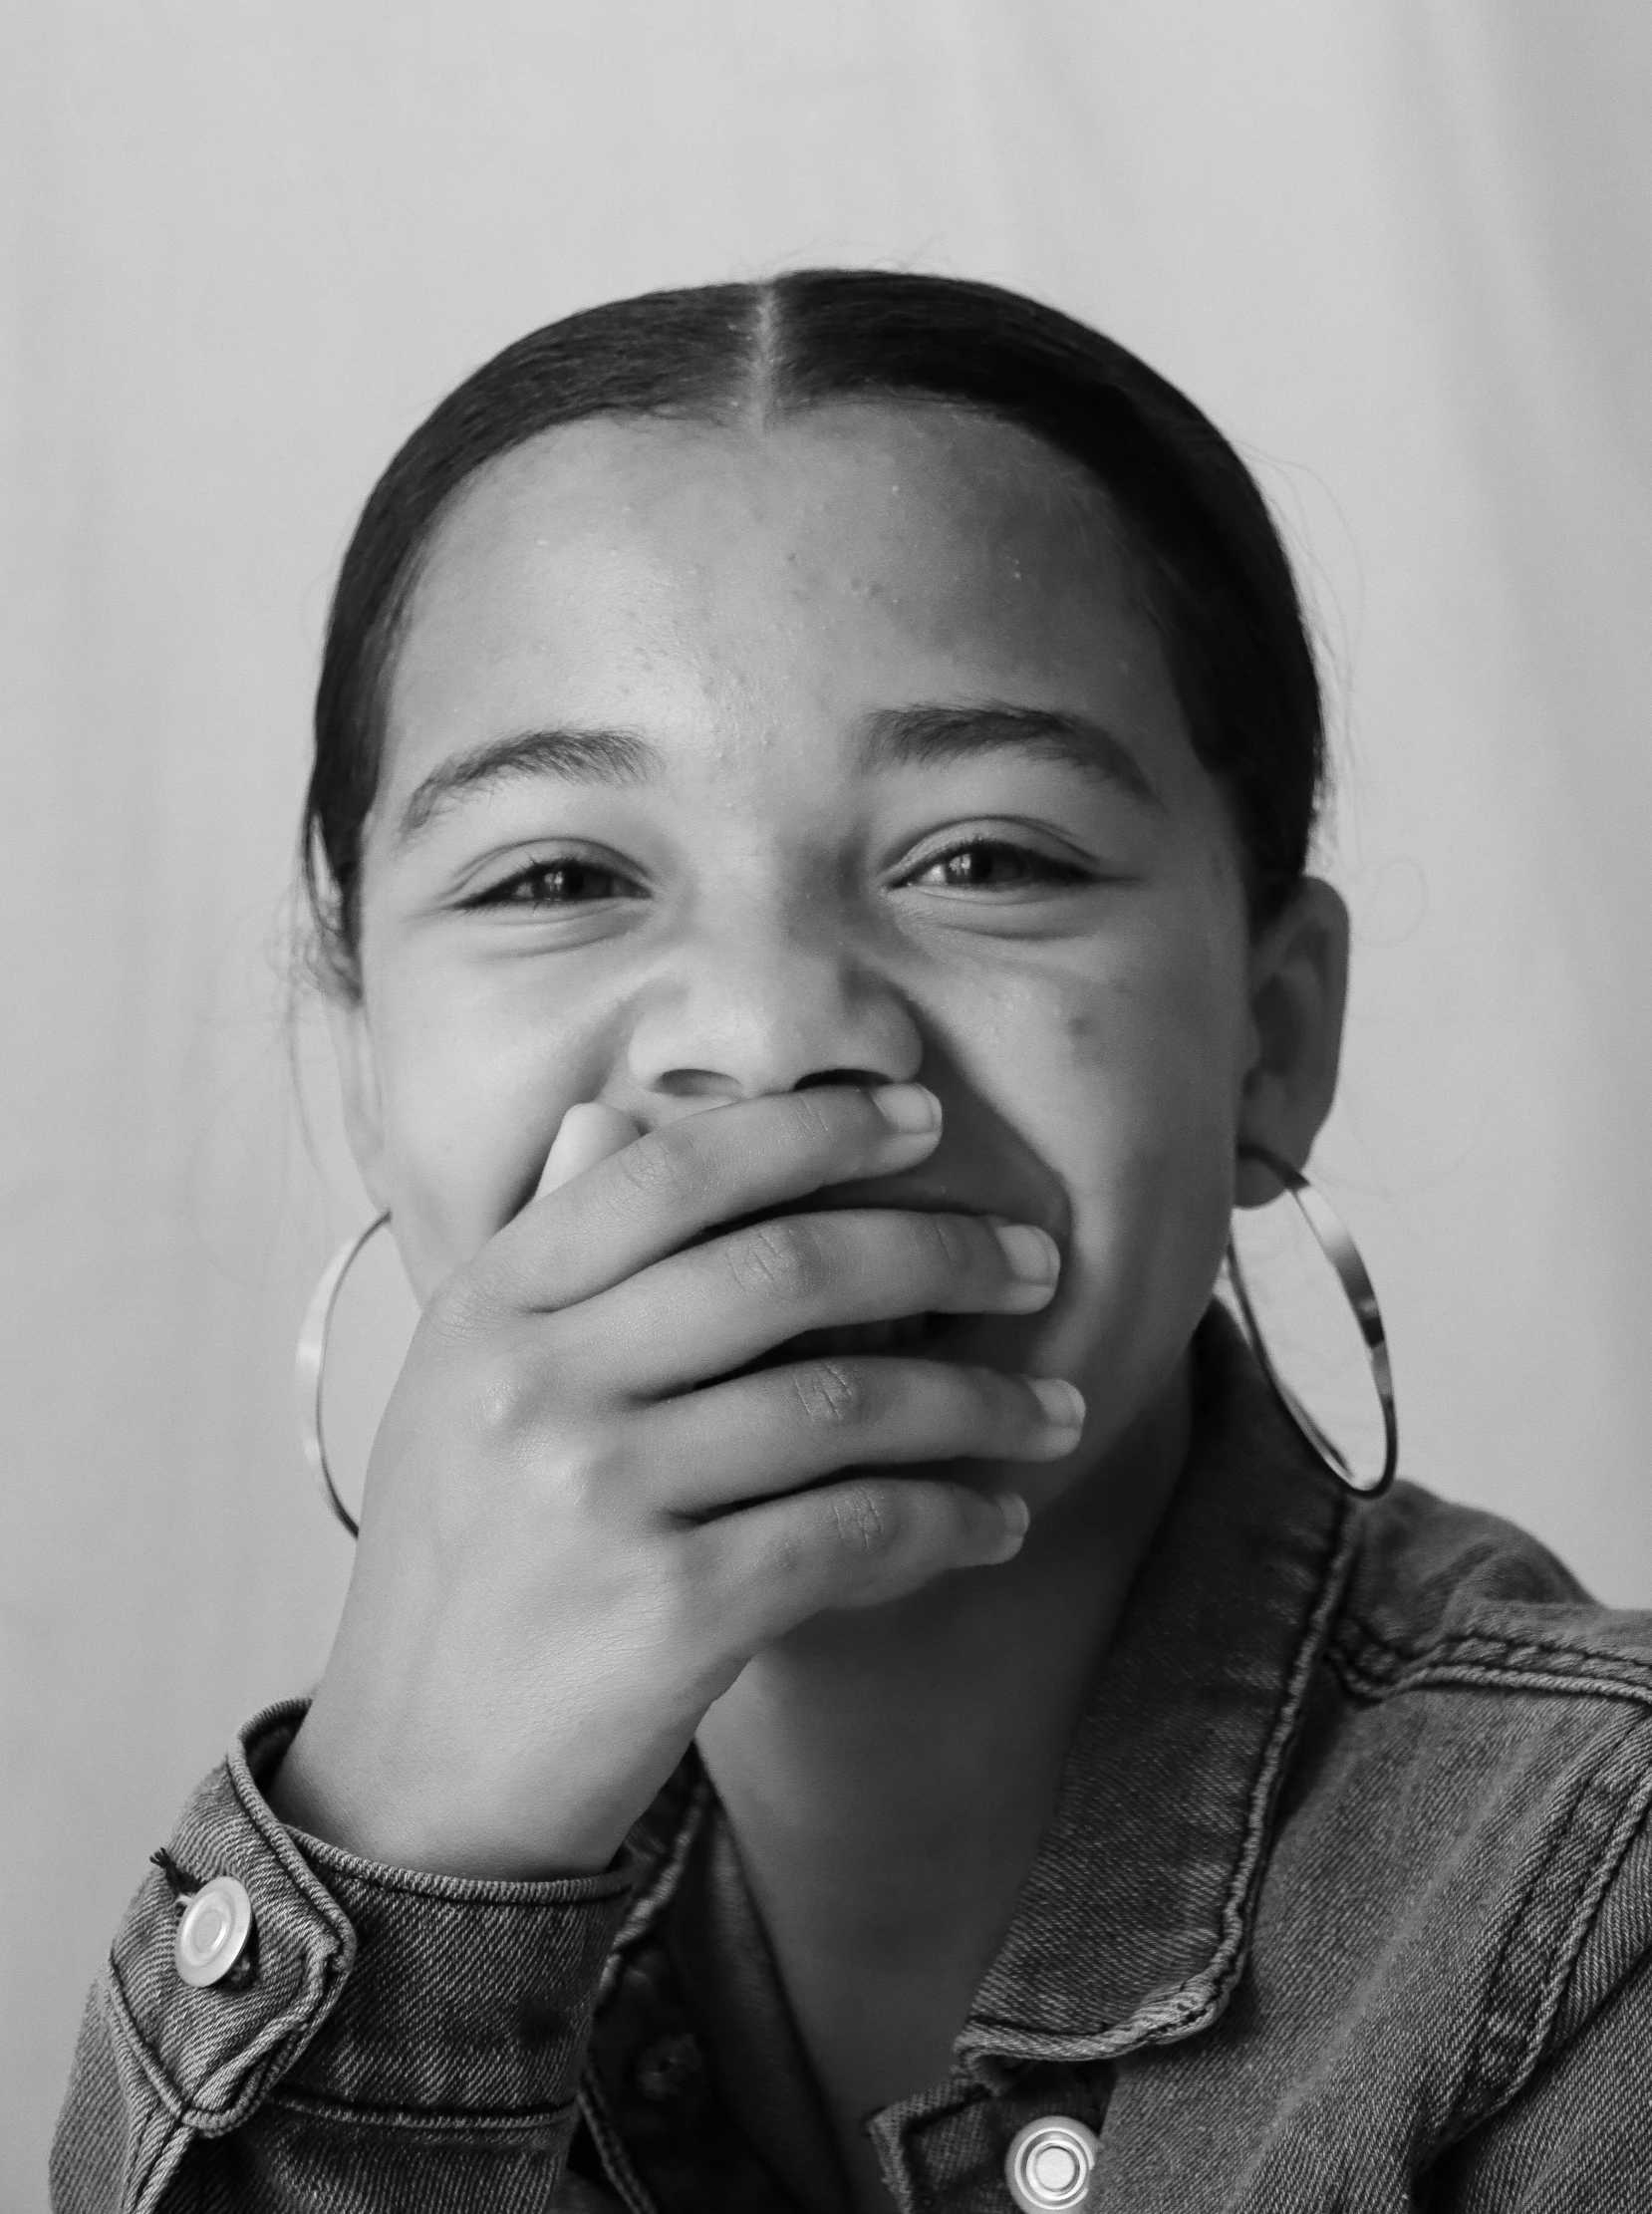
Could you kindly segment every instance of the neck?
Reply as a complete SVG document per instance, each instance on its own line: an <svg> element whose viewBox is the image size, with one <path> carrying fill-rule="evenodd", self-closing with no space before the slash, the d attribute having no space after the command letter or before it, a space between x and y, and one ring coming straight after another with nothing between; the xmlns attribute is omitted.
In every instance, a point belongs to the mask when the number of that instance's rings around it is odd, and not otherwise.
<svg viewBox="0 0 1652 2214"><path fill-rule="evenodd" d="M859 2045L860 2079L842 2088L860 2112L944 2075L952 2041L1003 1935L1055 1799L1063 1763L1097 1666L1112 1638L1131 1581L1187 1454L1188 1385L1185 1373L1091 1473L1040 1514L1011 1564L953 1575L892 1606L822 1616L758 1655L704 1719L698 1740L807 2047L831 2098L835 2042ZM888 2036L867 2035L869 2012Z"/></svg>

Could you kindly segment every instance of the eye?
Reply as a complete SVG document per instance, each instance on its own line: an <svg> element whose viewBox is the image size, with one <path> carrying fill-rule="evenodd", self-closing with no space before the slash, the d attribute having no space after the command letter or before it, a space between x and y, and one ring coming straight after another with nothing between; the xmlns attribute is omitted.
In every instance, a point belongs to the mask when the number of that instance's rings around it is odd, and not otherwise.
<svg viewBox="0 0 1652 2214"><path fill-rule="evenodd" d="M989 893L1076 885L1088 882L1088 873L1077 865L1003 839L977 837L931 856L906 881L910 887L971 893Z"/></svg>
<svg viewBox="0 0 1652 2214"><path fill-rule="evenodd" d="M470 908L512 908L525 909L566 908L640 896L638 886L614 867L590 857L562 856L535 861L463 903Z"/></svg>

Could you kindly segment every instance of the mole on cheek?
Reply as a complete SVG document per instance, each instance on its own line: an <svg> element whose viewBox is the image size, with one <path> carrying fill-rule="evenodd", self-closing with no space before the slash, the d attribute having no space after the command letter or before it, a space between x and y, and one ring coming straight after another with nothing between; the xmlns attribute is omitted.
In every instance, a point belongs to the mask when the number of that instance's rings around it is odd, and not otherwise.
<svg viewBox="0 0 1652 2214"><path fill-rule="evenodd" d="M1079 1066L1098 1066L1106 1059L1108 1026L1102 1009L1090 1002L1072 1004L1062 1013L1062 1026L1074 1063Z"/></svg>

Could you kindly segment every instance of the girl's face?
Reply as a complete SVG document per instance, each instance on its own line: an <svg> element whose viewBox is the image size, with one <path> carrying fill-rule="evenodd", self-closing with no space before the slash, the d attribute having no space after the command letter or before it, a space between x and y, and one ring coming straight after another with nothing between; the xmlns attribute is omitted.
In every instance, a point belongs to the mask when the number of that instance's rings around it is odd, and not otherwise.
<svg viewBox="0 0 1652 2214"><path fill-rule="evenodd" d="M1061 1290L1044 1315L969 1325L959 1342L970 1358L1072 1378L1088 1398L1094 1450L1103 1450L1167 1388L1207 1299L1228 1233L1240 1131L1300 1152L1329 1099L1341 998L1320 1015L1315 1080L1301 1076L1303 995L1273 941L1251 943L1236 835L1221 791L1200 763L1103 495L1082 472L1013 426L941 408L838 404L766 428L594 420L540 436L474 477L438 528L414 592L390 681L387 753L363 852L360 1004L336 1015L354 1144L422 1298L531 1196L565 1110L601 1099L648 1126L820 1078L924 1080L945 1103L946 1131L931 1162L889 1186L836 1188L822 1202L948 1207L1040 1224L1065 1255Z"/></svg>

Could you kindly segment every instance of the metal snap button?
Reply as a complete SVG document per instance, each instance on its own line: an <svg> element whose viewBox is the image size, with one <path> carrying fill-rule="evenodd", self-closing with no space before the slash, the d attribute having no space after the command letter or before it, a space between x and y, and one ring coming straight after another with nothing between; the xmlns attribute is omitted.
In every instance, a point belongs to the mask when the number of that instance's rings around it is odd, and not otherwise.
<svg viewBox="0 0 1652 2214"><path fill-rule="evenodd" d="M1100 2141L1087 2126L1067 2116L1046 2116L1024 2126L1011 2142L1005 2160L1005 2178L1011 2195L1022 2214L1063 2214L1082 2205L1095 2164Z"/></svg>
<svg viewBox="0 0 1652 2214"><path fill-rule="evenodd" d="M190 1986L205 1987L219 1982L235 1965L244 1952L253 1927L252 1907L246 1890L233 1876L215 1876L185 1900L174 1943L174 1966L179 1977Z"/></svg>

